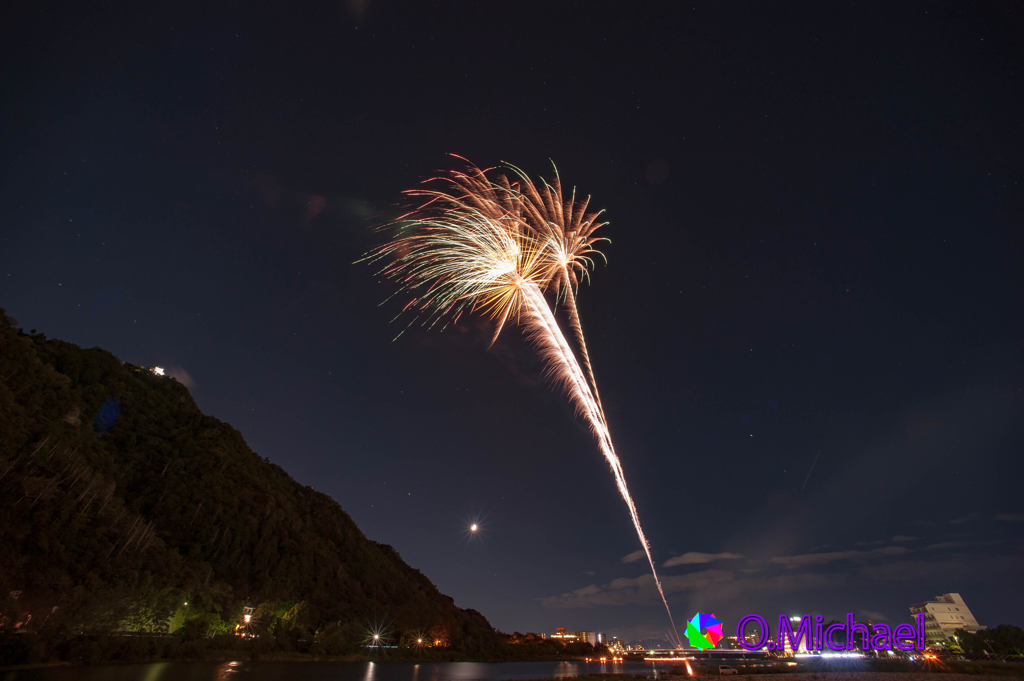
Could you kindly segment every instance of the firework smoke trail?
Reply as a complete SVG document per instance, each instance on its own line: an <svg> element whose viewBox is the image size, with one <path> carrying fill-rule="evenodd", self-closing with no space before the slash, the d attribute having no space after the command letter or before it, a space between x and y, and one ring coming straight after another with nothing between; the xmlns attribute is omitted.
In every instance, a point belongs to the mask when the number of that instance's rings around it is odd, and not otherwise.
<svg viewBox="0 0 1024 681"><path fill-rule="evenodd" d="M603 412L588 384L587 379L559 328L540 289L533 282L524 282L523 286L527 307L527 319L524 325L531 339L538 347L555 381L563 386L575 406L587 419L602 451L612 470L620 494L627 504L634 527L648 559L654 580L664 605L677 640L679 638L669 606L654 564L649 543L642 528L634 502L629 492L621 462L615 451Z"/></svg>
<svg viewBox="0 0 1024 681"><path fill-rule="evenodd" d="M415 295L402 311L411 309L428 327L456 320L464 311L479 309L498 321L494 338L511 318L521 324L545 361L547 376L564 389L580 415L585 416L610 467L649 562L651 572L678 641L672 615L618 457L616 453L597 392L575 304L573 288L578 282L577 272L587 277L595 239L589 235L600 225L595 220L601 213L584 215L587 202L562 204L560 181L537 190L530 179L515 168L524 182L513 185L502 176L492 183L484 172L471 167L470 174L452 173L448 191L418 189L407 193L428 199L422 206L388 226L397 229L394 238L366 256L368 262L388 261L380 273L399 282L401 289ZM543 297L546 288L562 294L568 305L571 324L585 360L585 374Z"/></svg>

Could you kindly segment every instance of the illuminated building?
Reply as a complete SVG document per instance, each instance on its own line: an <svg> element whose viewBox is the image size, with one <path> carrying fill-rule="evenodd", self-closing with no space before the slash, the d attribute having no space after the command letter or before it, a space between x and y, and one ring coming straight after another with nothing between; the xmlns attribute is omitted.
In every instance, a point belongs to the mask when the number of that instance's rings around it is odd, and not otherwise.
<svg viewBox="0 0 1024 681"><path fill-rule="evenodd" d="M794 652L790 643L788 636L782 636L780 635L784 648L784 655L787 657L792 657ZM802 654L807 653L807 638L801 638L800 643L796 652ZM792 623L797 623L801 621L801 617L792 616L789 618Z"/></svg>
<svg viewBox="0 0 1024 681"><path fill-rule="evenodd" d="M565 644L578 642L579 639L576 633L568 633L564 627L556 628L556 633L550 635L549 639L557 641Z"/></svg>
<svg viewBox="0 0 1024 681"><path fill-rule="evenodd" d="M937 597L933 600L915 604L910 607L910 611L913 616L922 613L925 617L925 633L926 645L935 645L946 646L954 641L956 629L963 629L973 634L984 627L979 624L961 597L958 593L948 593Z"/></svg>
<svg viewBox="0 0 1024 681"><path fill-rule="evenodd" d="M565 644L579 642L588 642L593 645L598 644L598 636L596 632L576 631L578 632L567 632L566 628L561 627L556 629L556 633L550 635L548 638Z"/></svg>
<svg viewBox="0 0 1024 681"><path fill-rule="evenodd" d="M719 649L726 650L746 650L740 644L738 638L735 636L728 636L723 638L718 647ZM753 636L748 636L747 640L753 640Z"/></svg>

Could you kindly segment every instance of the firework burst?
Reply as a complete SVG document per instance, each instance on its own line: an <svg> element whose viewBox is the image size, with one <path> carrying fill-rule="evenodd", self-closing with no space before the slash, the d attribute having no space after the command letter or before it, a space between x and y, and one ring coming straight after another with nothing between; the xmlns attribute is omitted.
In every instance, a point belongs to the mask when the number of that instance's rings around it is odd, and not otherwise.
<svg viewBox="0 0 1024 681"><path fill-rule="evenodd" d="M586 419L612 471L619 491L625 501L674 631L675 627L634 502L628 490L621 462L615 451L598 393L575 303L575 293L581 279L589 277L598 240L592 233L605 223L599 222L602 212L588 212L589 199L577 200L574 190L566 201L557 172L551 182L541 181L540 187L519 169L509 165L513 180L506 176L469 166L468 170L433 179L442 188L420 188L406 193L423 200L420 206L384 228L393 232L390 239L364 259L383 265L379 273L399 283L399 294L411 296L403 310L429 327L454 323L465 311L479 311L496 320L495 339L509 320L521 326L544 360L547 377L564 390L578 413ZM543 293L550 290L566 309L583 362L582 368L561 330Z"/></svg>
<svg viewBox="0 0 1024 681"><path fill-rule="evenodd" d="M574 187L567 201L563 196L560 175L553 163L554 176L550 182L542 180L540 187L523 171L514 166L509 166L518 179L517 186L523 207L520 213L531 230L546 239L549 244L550 264L548 285L564 303L594 397L599 407L603 409L575 301L581 278L589 280L590 272L594 265L593 256L604 257L595 244L609 239L593 236L594 231L608 223L599 221L604 211L588 212L590 197L578 199Z"/></svg>

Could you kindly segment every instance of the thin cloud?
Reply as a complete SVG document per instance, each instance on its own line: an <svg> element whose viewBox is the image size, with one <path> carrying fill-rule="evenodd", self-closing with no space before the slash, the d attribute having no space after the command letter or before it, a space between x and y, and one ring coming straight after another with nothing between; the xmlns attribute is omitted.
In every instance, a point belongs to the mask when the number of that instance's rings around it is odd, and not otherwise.
<svg viewBox="0 0 1024 681"><path fill-rule="evenodd" d="M967 580L981 572L985 572L1005 581L1011 580L1024 571L1024 558L1013 556L974 555L931 553L920 560L907 560L877 563L860 567L853 578L865 589L870 590L870 583L904 584L907 592L916 592L926 582L951 583Z"/></svg>
<svg viewBox="0 0 1024 681"><path fill-rule="evenodd" d="M644 603L659 597L653 577L649 574L644 574L634 578L620 578L600 587L593 585L557 596L539 599L545 607L558 609ZM696 591L730 582L734 579L733 572L710 570L706 571L662 578L662 585L666 594L684 591Z"/></svg>
<svg viewBox="0 0 1024 681"><path fill-rule="evenodd" d="M621 563L626 564L636 562L646 557L646 554L644 550L637 550L621 558Z"/></svg>
<svg viewBox="0 0 1024 681"><path fill-rule="evenodd" d="M733 553L721 553L715 554L696 552L687 552L687 553L671 558L663 563L663 567L672 567L681 565L698 564L705 564L720 560L726 560L741 559L745 556Z"/></svg>
<svg viewBox="0 0 1024 681"><path fill-rule="evenodd" d="M841 591L852 593L870 593L881 584L900 584L906 593L916 592L922 583L931 582L962 581L983 571L997 579L1008 582L1024 572L1024 557L983 555L947 555L931 553L922 559L860 560L836 571L832 565L819 572L804 570L791 571L777 565L774 573L749 574L746 570L725 570L711 569L663 577L662 584L672 603L695 597L707 602L742 604L759 595L771 595L772 600L798 600L811 592ZM545 608L564 609L651 604L660 602L659 593L649 573L633 578L620 578L603 585L593 585L558 595L538 599ZM862 615L877 621L882 621L884 613L861 611ZM852 552L860 556L875 552ZM903 547L889 547L908 553ZM648 637L657 638L652 632Z"/></svg>
<svg viewBox="0 0 1024 681"><path fill-rule="evenodd" d="M1004 543L1000 540L992 540L990 541L953 541L936 543L925 547L925 550L937 550L962 548L970 546L986 546Z"/></svg>
<svg viewBox="0 0 1024 681"><path fill-rule="evenodd" d="M787 574L770 577L748 577L733 571L719 570L706 570L680 575L665 576L661 581L666 595L678 593L699 593L707 597L729 599L751 591L768 591L773 592L822 587L842 588L847 580L847 575ZM591 586L559 595L539 599L546 608L563 609L603 606L616 606L649 603L660 598L654 581L649 573L635 578L620 578L600 587Z"/></svg>
<svg viewBox="0 0 1024 681"><path fill-rule="evenodd" d="M907 542L916 541L921 539L920 537L903 535L894 535L890 541L899 543L902 542Z"/></svg>
<svg viewBox="0 0 1024 681"><path fill-rule="evenodd" d="M975 511L965 516L951 520L951 524L963 524L972 521L976 519L980 516L980 512Z"/></svg>
<svg viewBox="0 0 1024 681"><path fill-rule="evenodd" d="M996 516L996 520L1010 522L1024 522L1024 514L1014 514L998 513Z"/></svg>
<svg viewBox="0 0 1024 681"><path fill-rule="evenodd" d="M814 553L791 556L779 556L771 558L769 562L781 565L790 569L815 565L820 565L837 561L901 555L911 553L908 548L896 546L892 546L866 551L859 551L855 550L824 553Z"/></svg>

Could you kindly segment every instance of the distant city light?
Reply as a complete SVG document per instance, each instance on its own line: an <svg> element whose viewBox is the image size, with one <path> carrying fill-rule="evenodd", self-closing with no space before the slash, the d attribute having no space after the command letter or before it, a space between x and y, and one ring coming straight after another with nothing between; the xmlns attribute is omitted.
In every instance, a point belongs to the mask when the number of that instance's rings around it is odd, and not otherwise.
<svg viewBox="0 0 1024 681"><path fill-rule="evenodd" d="M156 375L160 376L164 376L165 372L163 367L155 366L150 370Z"/></svg>
<svg viewBox="0 0 1024 681"><path fill-rule="evenodd" d="M474 523L470 526L470 531L472 532L476 532L478 528L478 524Z"/></svg>

